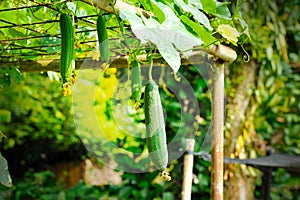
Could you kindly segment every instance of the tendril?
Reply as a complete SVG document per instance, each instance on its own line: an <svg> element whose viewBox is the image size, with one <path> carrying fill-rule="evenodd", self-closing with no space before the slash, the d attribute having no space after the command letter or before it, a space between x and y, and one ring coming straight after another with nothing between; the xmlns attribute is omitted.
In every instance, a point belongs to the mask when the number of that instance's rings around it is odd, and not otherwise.
<svg viewBox="0 0 300 200"><path fill-rule="evenodd" d="M250 56L248 52L247 52L243 46L242 44L241 47L243 50L245 54L244 56L243 54L243 60L246 64L247 63L250 61Z"/></svg>
<svg viewBox="0 0 300 200"><path fill-rule="evenodd" d="M182 81L181 80L181 77L178 76L177 73L173 72L171 73L174 75L174 79L178 82Z"/></svg>

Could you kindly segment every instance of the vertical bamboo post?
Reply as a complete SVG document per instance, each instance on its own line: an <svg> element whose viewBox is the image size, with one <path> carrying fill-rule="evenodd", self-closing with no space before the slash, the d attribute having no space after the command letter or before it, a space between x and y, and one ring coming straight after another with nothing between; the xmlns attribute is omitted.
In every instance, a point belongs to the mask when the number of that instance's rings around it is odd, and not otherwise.
<svg viewBox="0 0 300 200"><path fill-rule="evenodd" d="M194 156L193 151L194 153L194 148L195 140L191 138L187 138L189 139L186 139L186 153L184 156L183 176L183 184L182 192L181 197L182 195L182 200L191 200L192 183L193 173L193 162Z"/></svg>
<svg viewBox="0 0 300 200"><path fill-rule="evenodd" d="M224 63L215 62L213 68L212 96L212 161L211 159L212 165L212 171L211 175L212 181L211 188L212 196L212 200L223 200L223 142L224 116Z"/></svg>

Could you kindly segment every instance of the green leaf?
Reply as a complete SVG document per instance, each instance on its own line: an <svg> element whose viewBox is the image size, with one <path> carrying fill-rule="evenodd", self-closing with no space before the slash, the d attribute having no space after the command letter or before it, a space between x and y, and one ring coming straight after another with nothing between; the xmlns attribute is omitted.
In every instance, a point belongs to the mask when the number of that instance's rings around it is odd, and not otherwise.
<svg viewBox="0 0 300 200"><path fill-rule="evenodd" d="M216 5L216 16L217 16L224 19L230 20L231 18L231 13L228 7L226 6L231 3L227 2L217 2Z"/></svg>
<svg viewBox="0 0 300 200"><path fill-rule="evenodd" d="M175 199L173 193L171 192L164 192L162 198L162 200L174 200Z"/></svg>
<svg viewBox="0 0 300 200"><path fill-rule="evenodd" d="M145 10L149 10L148 11L152 9L151 4L151 0L139 0L140 4L141 3Z"/></svg>
<svg viewBox="0 0 300 200"><path fill-rule="evenodd" d="M0 70L0 89L2 89L10 86L11 84L10 80L10 76L3 71Z"/></svg>
<svg viewBox="0 0 300 200"><path fill-rule="evenodd" d="M43 37L41 40L42 45L49 46L45 48L48 53L52 53L57 52L62 48L59 46L55 46L52 44L60 44L61 42L60 38L52 37Z"/></svg>
<svg viewBox="0 0 300 200"><path fill-rule="evenodd" d="M9 74L11 78L12 79L17 83L19 83L24 80L24 78L21 72L15 67L13 67L9 72Z"/></svg>
<svg viewBox="0 0 300 200"><path fill-rule="evenodd" d="M214 0L200 0L201 3L203 7L203 9L206 13L211 14L216 14L216 1Z"/></svg>
<svg viewBox="0 0 300 200"><path fill-rule="evenodd" d="M203 10L203 7L200 1L198 0L189 0L188 3L195 6L197 8L201 10Z"/></svg>
<svg viewBox="0 0 300 200"><path fill-rule="evenodd" d="M155 13L155 15L160 23L163 23L164 22L166 18L163 11L156 5L151 1L153 0L140 0L140 2L143 6L145 10L149 10L153 13Z"/></svg>
<svg viewBox="0 0 300 200"><path fill-rule="evenodd" d="M11 35L13 35L15 37L25 37L25 35L21 32L18 30L16 29L18 28L9 28L8 30L8 34Z"/></svg>
<svg viewBox="0 0 300 200"><path fill-rule="evenodd" d="M148 18L148 19L142 16L137 16L136 13L126 9L120 9L120 18L126 19L130 22L131 28L136 37L141 40L141 43L145 43L149 41L156 45L159 51L162 56L174 71L176 73L180 67L181 63L180 54L181 53L188 57L190 54L193 47L199 45L203 44L203 41L192 34L186 30L185 26L181 23L180 19L176 16L172 9L164 4L159 2L154 2L164 13L166 20L161 24L152 17Z"/></svg>
<svg viewBox="0 0 300 200"><path fill-rule="evenodd" d="M118 194L120 197L127 198L131 195L129 194L132 194L132 187L128 186L125 186L120 189Z"/></svg>
<svg viewBox="0 0 300 200"><path fill-rule="evenodd" d="M2 138L6 138L6 136L1 130L0 128L0 142L2 142Z"/></svg>
<svg viewBox="0 0 300 200"><path fill-rule="evenodd" d="M206 29L201 25L191 20L187 17L183 15L183 16L180 17L183 22L188 26L191 27L194 32L204 41L205 45L208 45L216 42L217 40L217 39L213 37L211 32Z"/></svg>
<svg viewBox="0 0 300 200"><path fill-rule="evenodd" d="M172 41L172 34L172 29L164 29L160 28L160 24L158 24L158 22L152 18L149 19L144 19L144 22L148 30L153 30L149 34L149 40L156 45L159 51L162 56L175 72L179 71L181 61L179 52L176 49L173 44L175 43L172 43L177 41ZM156 26L152 28L151 27L156 24ZM169 34L170 38L167 37Z"/></svg>
<svg viewBox="0 0 300 200"><path fill-rule="evenodd" d="M71 2L67 2L66 4L69 10L71 10L75 15L76 10L76 6L75 3Z"/></svg>
<svg viewBox="0 0 300 200"><path fill-rule="evenodd" d="M151 9L153 13L155 13L156 16L159 22L162 23L164 22L166 18L162 10L155 4L150 1Z"/></svg>
<svg viewBox="0 0 300 200"><path fill-rule="evenodd" d="M233 21L235 25L235 26L240 33L245 35L247 37L244 37L241 39L240 40L241 43L245 43L248 39L251 41L251 37L249 31L248 25L242 17L240 12L239 5L239 0L238 0L236 4L236 9L233 17Z"/></svg>
<svg viewBox="0 0 300 200"><path fill-rule="evenodd" d="M206 27L207 29L211 30L213 29L210 24L209 20L206 16L205 14L200 11L194 6L191 4L187 4L182 0L174 0L175 4L180 7L180 8L186 12L188 12L192 14L195 20L196 20Z"/></svg>
<svg viewBox="0 0 300 200"><path fill-rule="evenodd" d="M5 34L1 29L0 32L0 38L3 38L4 40ZM3 48L1 43L1 48L0 48L1 50L1 52Z"/></svg>
<svg viewBox="0 0 300 200"><path fill-rule="evenodd" d="M11 187L12 186L12 182L8 169L8 167L6 159L2 156L1 151L0 154L0 183L8 187Z"/></svg>
<svg viewBox="0 0 300 200"><path fill-rule="evenodd" d="M0 109L0 123L9 123L11 120L11 112L8 110ZM1 138L1 134L0 136Z"/></svg>

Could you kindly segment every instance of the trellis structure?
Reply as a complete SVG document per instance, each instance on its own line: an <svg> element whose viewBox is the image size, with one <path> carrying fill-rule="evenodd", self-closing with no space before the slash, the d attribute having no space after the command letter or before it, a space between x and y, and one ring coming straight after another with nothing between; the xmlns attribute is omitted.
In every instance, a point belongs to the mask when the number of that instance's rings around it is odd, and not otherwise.
<svg viewBox="0 0 300 200"><path fill-rule="evenodd" d="M0 37L1 53L0 57L1 61L1 67L15 65L20 66L20 71L59 71L58 61L60 53L60 44L59 17L61 11L56 9L52 4L43 4L35 0L30 0L32 5L28 6L21 6L13 8L1 9L0 10L0 30L9 30L6 32L16 33L16 35L24 35L17 37L4 36ZM77 39L76 48L80 49L80 53L77 49L77 67L78 69L84 58L88 57L88 54L95 50L97 40L95 36L96 28L95 20L97 16L96 9L87 1L84 0L80 2L87 5L93 11L84 16L75 16L76 31L75 32ZM41 9L45 8L52 12L52 19L32 19L32 22L24 23L16 23L12 21L5 19L1 16L9 16L14 15L18 16L18 11L22 10L28 12L33 12L32 9ZM123 61L112 63L112 67L122 67L126 53L122 44L122 40L118 37L114 36L109 38L110 44L112 46L111 50L113 53L113 62L117 59L123 60ZM231 62L236 59L236 55L234 51L222 45L218 46L212 45L205 50L214 56L222 59L222 60ZM119 26L111 26L107 28L112 36L119 32ZM126 37L130 38L134 38L134 36L130 31L128 25L126 30L127 34ZM89 35L90 34L92 36L81 39L82 35ZM139 48L149 48L146 46L139 46ZM111 10L105 7L101 6L105 10ZM100 66L101 62L93 65ZM162 60L157 60L161 63L162 63ZM57 68L53 67L54 64ZM79 25L83 24L87 26Z"/></svg>
<svg viewBox="0 0 300 200"><path fill-rule="evenodd" d="M41 3L36 0L30 0L28 5L20 5L14 8L0 9L0 30L9 30L5 33L11 32L18 36L14 38L7 36L0 38L1 51L0 60L0 69L3 68L17 66L22 72L45 71L59 71L60 40L59 23L58 17L61 12L55 5L47 3ZM223 134L224 112L224 63L229 63L234 61L237 56L235 52L228 47L221 45L212 45L205 49L200 49L188 60L182 57L182 64L187 63L194 64L200 61L199 57L205 52L210 54L217 59L214 66L213 85L212 119L213 117L212 138L212 199L217 200L223 199ZM91 5L90 1L83 0L76 2L86 7L89 12L74 17L76 32L76 68L100 68L103 62L93 58L93 53L97 53L96 44L97 42L95 30L95 23L97 15L95 5ZM122 39L122 36L118 38L119 30L119 26L108 26L109 34L109 40L113 56L110 67L127 67L127 56ZM12 21L2 16L18 15L19 10L26 10L29 14L32 20L22 23L15 23L16 18L12 17ZM106 1L99 1L96 6L108 12L114 12ZM39 19L35 16L37 11L44 13L48 10L52 11L47 14L50 19ZM135 9L135 8L121 1L116 1L115 7L116 11L119 7L128 7L128 9ZM135 38L128 26L124 25L126 31L125 33L127 38ZM163 59L158 59L153 61L160 64L164 63ZM191 179L185 181L184 186L191 185ZM146 61L146 55L141 55L138 59ZM184 196L183 199L190 199L190 192L185 190L189 194ZM142 10L137 10L144 15L152 15ZM138 47L148 49L147 45ZM82 65L84 59L86 66ZM192 173L190 167L188 174ZM19 17L24 17L22 13ZM116 15L114 20L118 20Z"/></svg>
<svg viewBox="0 0 300 200"><path fill-rule="evenodd" d="M60 54L60 40L59 19L59 15L62 11L57 9L54 5L46 3L44 4L34 0L29 1L30 6L25 5L12 8L0 9L0 29L6 33L13 33L9 35L17 35L17 37L13 37L5 35L0 38L0 43L2 52L0 56L1 62L1 66L10 66L15 64L22 66L22 62L31 63L27 66L33 66L33 68L21 67L21 71L39 71L54 70L49 68L43 69L38 65L34 67L35 63L40 61L43 63L57 60ZM83 13L86 15L74 16L75 25L76 49L77 49L76 58L86 58L91 51L96 51L95 47L97 42L96 35L96 26L95 22L98 15L94 6L83 2L79 1L80 4L84 4L89 11L89 13ZM120 37L110 37L111 50L115 56L120 56L125 55L124 48L122 48ZM44 12L48 14L52 19L38 19L35 15L33 9L37 10L36 12L43 10L40 14ZM119 26L111 26L107 28L111 35L117 35ZM25 20L23 14L26 11L30 16L31 20ZM13 15L18 16L23 19L12 18L12 20L6 19ZM20 21L29 21L24 23L16 23L15 20ZM133 37L129 31L125 37ZM54 72L59 70L58 67Z"/></svg>

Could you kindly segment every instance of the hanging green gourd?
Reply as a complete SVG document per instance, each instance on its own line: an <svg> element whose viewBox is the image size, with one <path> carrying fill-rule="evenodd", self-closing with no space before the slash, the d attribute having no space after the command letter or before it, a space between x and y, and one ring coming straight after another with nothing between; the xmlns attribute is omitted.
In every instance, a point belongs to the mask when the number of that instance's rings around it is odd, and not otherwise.
<svg viewBox="0 0 300 200"><path fill-rule="evenodd" d="M166 133L165 128L165 124L162 105L158 88L158 85L153 81L151 73L152 73L152 61L151 63L148 74L149 80L146 85L144 99L144 105L146 129L146 137L147 135L146 141L148 148L150 158L156 168L161 171L161 174L165 181L170 181L171 179L166 169L168 162L168 155Z"/></svg>
<svg viewBox="0 0 300 200"><path fill-rule="evenodd" d="M60 67L60 71L63 83L62 87L64 96L70 95L71 93L71 89L70 82L74 83L74 78L75 78L73 74L75 66L74 53L74 27L71 19L69 15L68 15L64 13L60 15L60 19L61 41L61 46Z"/></svg>
<svg viewBox="0 0 300 200"><path fill-rule="evenodd" d="M140 65L138 61L136 60L134 60L132 65L131 74L131 82L132 100L135 102L136 106L136 110L138 110L140 104L140 100L142 92L142 88L141 73Z"/></svg>
<svg viewBox="0 0 300 200"><path fill-rule="evenodd" d="M100 14L97 19L97 30L99 46L101 59L102 60L106 62L109 62L110 58L110 52L108 42L108 37L107 30L104 17Z"/></svg>

